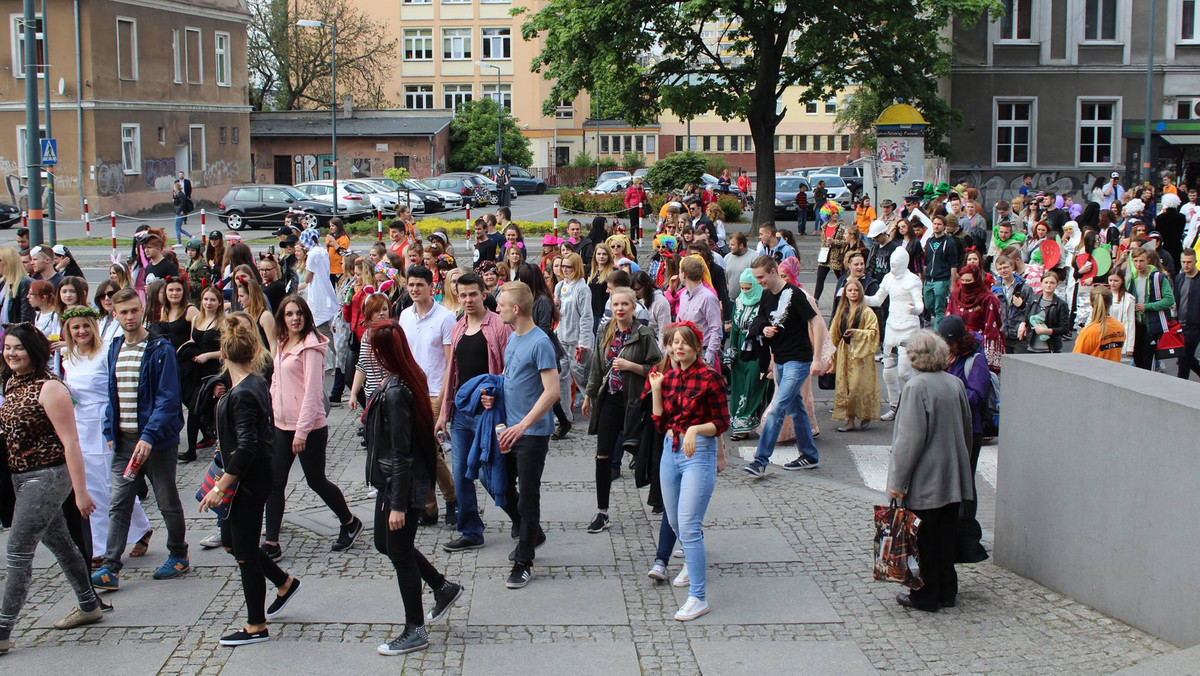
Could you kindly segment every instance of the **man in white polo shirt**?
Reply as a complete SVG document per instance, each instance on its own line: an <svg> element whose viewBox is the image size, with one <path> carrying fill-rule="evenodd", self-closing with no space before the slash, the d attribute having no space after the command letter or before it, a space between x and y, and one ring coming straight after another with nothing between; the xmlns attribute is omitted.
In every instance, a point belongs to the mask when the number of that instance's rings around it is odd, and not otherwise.
<svg viewBox="0 0 1200 676"><path fill-rule="evenodd" d="M440 412L440 394L443 384L443 378L449 364L453 329L456 321L454 314L444 306L435 302L432 293L432 272L425 267L413 266L406 273L407 290L413 304L400 313L399 320L415 359L426 375L435 420ZM457 503L453 478L439 445L437 456L437 483L446 502L446 523L453 526L457 521ZM435 492L431 490L428 495L425 513L421 518L420 525L437 524L439 514Z"/></svg>

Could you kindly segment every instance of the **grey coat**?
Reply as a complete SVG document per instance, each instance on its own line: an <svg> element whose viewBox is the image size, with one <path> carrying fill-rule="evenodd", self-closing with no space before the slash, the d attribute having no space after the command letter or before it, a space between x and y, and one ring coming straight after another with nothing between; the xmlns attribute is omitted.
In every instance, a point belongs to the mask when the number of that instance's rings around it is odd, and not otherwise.
<svg viewBox="0 0 1200 676"><path fill-rule="evenodd" d="M964 386L958 378L945 372L923 372L910 379L903 389L895 421L887 489L906 494L906 506L913 509L932 509L974 498L969 452L972 435L972 417Z"/></svg>

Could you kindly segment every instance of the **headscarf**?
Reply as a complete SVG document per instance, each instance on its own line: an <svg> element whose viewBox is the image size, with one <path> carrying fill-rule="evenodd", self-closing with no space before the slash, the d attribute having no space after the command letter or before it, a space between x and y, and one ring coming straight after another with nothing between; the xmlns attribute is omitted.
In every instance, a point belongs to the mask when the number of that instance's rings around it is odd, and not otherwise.
<svg viewBox="0 0 1200 676"><path fill-rule="evenodd" d="M742 305L747 307L757 305L761 300L763 290L754 277L752 268L746 268L741 274L739 280L741 284L751 284L751 290L742 290L737 300Z"/></svg>
<svg viewBox="0 0 1200 676"><path fill-rule="evenodd" d="M702 264L702 284L715 292L715 288L712 283L711 274L709 268L709 263L705 261L699 254L694 253L689 255L686 257L698 259Z"/></svg>
<svg viewBox="0 0 1200 676"><path fill-rule="evenodd" d="M310 250L317 246L319 239L319 233L317 229L313 228L307 228L299 235L299 242L306 250Z"/></svg>
<svg viewBox="0 0 1200 676"><path fill-rule="evenodd" d="M787 282L795 286L800 287L798 278L799 272L799 265L797 259L789 256L779 263L778 268L781 274Z"/></svg>
<svg viewBox="0 0 1200 676"><path fill-rule="evenodd" d="M966 309L975 307L982 302L986 294L990 293L979 267L973 263L966 266L960 270L960 280L953 292L957 305L961 308ZM973 282L969 285L961 281L961 277L969 274L973 276Z"/></svg>

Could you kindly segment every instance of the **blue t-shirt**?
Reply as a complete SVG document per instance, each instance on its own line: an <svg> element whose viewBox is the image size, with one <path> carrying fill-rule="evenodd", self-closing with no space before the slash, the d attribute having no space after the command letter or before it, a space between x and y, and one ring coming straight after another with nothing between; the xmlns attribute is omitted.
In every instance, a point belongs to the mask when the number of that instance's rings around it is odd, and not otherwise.
<svg viewBox="0 0 1200 676"><path fill-rule="evenodd" d="M553 345L543 330L535 327L523 336L513 333L509 337L505 354L504 389L507 426L515 426L530 412L543 392L540 371L547 369L557 369L557 361ZM543 417L532 424L525 434L537 436L548 436L554 432L554 420L552 411L548 410Z"/></svg>

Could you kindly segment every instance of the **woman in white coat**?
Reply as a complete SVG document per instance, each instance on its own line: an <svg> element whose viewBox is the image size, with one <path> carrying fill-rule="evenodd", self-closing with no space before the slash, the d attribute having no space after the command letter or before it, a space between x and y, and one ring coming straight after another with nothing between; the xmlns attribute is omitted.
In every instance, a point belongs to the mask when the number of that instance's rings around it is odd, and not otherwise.
<svg viewBox="0 0 1200 676"><path fill-rule="evenodd" d="M563 279L554 290L555 303L558 307L560 318L556 333L565 353L561 361L559 370L560 400L569 420L573 419L571 387L572 380L581 393L585 388L590 354L594 342L591 292L585 280L582 257L575 253L571 253L560 260ZM561 434L556 434L554 438L565 436L566 431L560 429Z"/></svg>
<svg viewBox="0 0 1200 676"><path fill-rule="evenodd" d="M102 553L106 550L111 490L111 463L113 454L102 434L105 410L108 403L108 345L102 341L98 323L99 313L90 307L74 306L61 313L65 347L63 363L64 381L76 402L75 417L85 468L88 491L97 507L89 519L93 553ZM145 555L152 531L146 514L139 500L135 499L127 544L133 545L130 556L139 557Z"/></svg>

